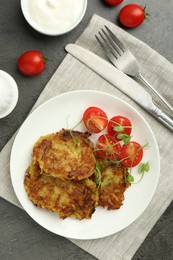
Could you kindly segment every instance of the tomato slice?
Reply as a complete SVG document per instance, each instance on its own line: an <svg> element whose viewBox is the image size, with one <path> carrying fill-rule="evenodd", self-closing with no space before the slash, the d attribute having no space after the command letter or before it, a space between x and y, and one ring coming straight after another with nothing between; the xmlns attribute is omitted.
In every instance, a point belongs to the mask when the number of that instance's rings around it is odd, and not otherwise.
<svg viewBox="0 0 173 260"><path fill-rule="evenodd" d="M119 142L120 141L113 137L108 134L105 134L100 136L96 145L96 154L98 157L108 159L106 160L118 159L120 158L121 146Z"/></svg>
<svg viewBox="0 0 173 260"><path fill-rule="evenodd" d="M133 167L139 164L141 161L143 157L143 150L142 146L138 143L134 141L130 141L128 144L124 144L121 149L120 156L121 164L126 167Z"/></svg>
<svg viewBox="0 0 173 260"><path fill-rule="evenodd" d="M89 107L84 113L83 117L83 121L85 125L89 132L94 133L98 133L104 130L107 126L108 122L108 118L105 112L99 108L97 107Z"/></svg>
<svg viewBox="0 0 173 260"><path fill-rule="evenodd" d="M123 116L116 116L112 117L108 123L108 133L113 136L117 137L118 134L125 134L130 135L132 130L132 125L131 121L127 118Z"/></svg>

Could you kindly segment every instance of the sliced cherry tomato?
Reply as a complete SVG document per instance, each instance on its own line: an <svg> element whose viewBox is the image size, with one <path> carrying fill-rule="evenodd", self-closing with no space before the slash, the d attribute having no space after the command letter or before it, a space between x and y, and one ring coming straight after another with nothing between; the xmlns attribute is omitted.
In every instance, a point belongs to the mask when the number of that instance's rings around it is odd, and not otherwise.
<svg viewBox="0 0 173 260"><path fill-rule="evenodd" d="M119 15L118 17L121 24L129 28L131 28L139 26L144 20L146 16L145 9L145 8L137 4L129 4L125 6L120 10Z"/></svg>
<svg viewBox="0 0 173 260"><path fill-rule="evenodd" d="M140 144L136 142L132 141L127 144L124 144L121 149L120 158L122 160L121 163L123 166L128 167L133 167L139 164L142 159L143 155L143 150Z"/></svg>
<svg viewBox="0 0 173 260"><path fill-rule="evenodd" d="M104 0L105 3L112 6L115 6L121 3L122 2L124 1L122 0Z"/></svg>
<svg viewBox="0 0 173 260"><path fill-rule="evenodd" d="M36 75L40 73L44 70L45 66L44 58L42 54L39 51L35 50L31 50L24 53L19 57L18 62L18 68L22 74L29 76L31 76Z"/></svg>
<svg viewBox="0 0 173 260"><path fill-rule="evenodd" d="M94 133L98 133L105 129L106 128L108 123L108 119L106 113L104 111L97 107L89 107L84 113L83 117L83 121L85 125L89 132Z"/></svg>
<svg viewBox="0 0 173 260"><path fill-rule="evenodd" d="M111 118L109 122L108 123L108 133L111 135L116 137L119 134L125 134L130 135L130 134L132 130L132 125L131 121L127 118L123 116L116 116L112 118Z"/></svg>
<svg viewBox="0 0 173 260"><path fill-rule="evenodd" d="M108 134L105 134L100 136L96 145L96 155L101 158L104 158L108 160L117 159L119 159L120 156L121 146L119 142L116 138L113 137Z"/></svg>

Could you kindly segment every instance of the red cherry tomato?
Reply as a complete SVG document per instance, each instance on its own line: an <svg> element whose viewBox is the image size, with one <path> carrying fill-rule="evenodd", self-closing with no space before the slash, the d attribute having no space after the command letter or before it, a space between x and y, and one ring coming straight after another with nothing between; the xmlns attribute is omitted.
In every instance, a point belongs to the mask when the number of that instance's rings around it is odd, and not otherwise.
<svg viewBox="0 0 173 260"><path fill-rule="evenodd" d="M97 107L89 107L84 113L83 117L83 121L85 125L89 132L94 133L98 133L105 129L108 123L108 119L106 113L104 111Z"/></svg>
<svg viewBox="0 0 173 260"><path fill-rule="evenodd" d="M122 146L120 154L121 164L126 167L133 167L139 164L142 159L143 155L143 150L140 144L136 142L132 141L127 144L125 144Z"/></svg>
<svg viewBox="0 0 173 260"><path fill-rule="evenodd" d="M105 134L100 136L96 145L96 155L101 158L106 158L107 160L118 159L119 159L120 156L121 146L117 139L113 137L108 134Z"/></svg>
<svg viewBox="0 0 173 260"><path fill-rule="evenodd" d="M43 56L39 51L35 50L31 50L24 53L19 57L17 65L18 65L18 68L22 74L29 76L31 76L36 75L40 73L44 70L45 66L45 64Z"/></svg>
<svg viewBox="0 0 173 260"><path fill-rule="evenodd" d="M122 0L104 0L105 3L112 6L115 6L121 3L122 2L124 1Z"/></svg>
<svg viewBox="0 0 173 260"><path fill-rule="evenodd" d="M131 28L139 26L144 20L145 18L145 8L137 4L129 4L125 6L120 10L118 18L119 18L120 23L126 27Z"/></svg>
<svg viewBox="0 0 173 260"><path fill-rule="evenodd" d="M119 134L125 134L130 135L132 129L132 125L130 120L127 118L123 116L116 116L112 118L111 118L109 122L108 123L108 133L111 135L116 137ZM115 127L117 127L118 127L117 132ZM121 129L122 127L122 131ZM115 131L114 129L115 128Z"/></svg>

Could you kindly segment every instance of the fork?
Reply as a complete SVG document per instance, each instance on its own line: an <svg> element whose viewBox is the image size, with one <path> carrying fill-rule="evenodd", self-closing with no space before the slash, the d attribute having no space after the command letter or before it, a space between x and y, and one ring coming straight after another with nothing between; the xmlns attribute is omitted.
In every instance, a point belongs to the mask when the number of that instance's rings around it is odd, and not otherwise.
<svg viewBox="0 0 173 260"><path fill-rule="evenodd" d="M99 38L96 34L95 36L97 40L107 57L112 63L113 65L126 74L141 81L153 94L155 94L160 101L173 113L173 108L162 95L158 93L156 89L143 77L140 71L138 66L137 61L133 55L128 49L113 33L107 26L103 26L105 27L105 29L101 29L102 32L98 32L100 37Z"/></svg>

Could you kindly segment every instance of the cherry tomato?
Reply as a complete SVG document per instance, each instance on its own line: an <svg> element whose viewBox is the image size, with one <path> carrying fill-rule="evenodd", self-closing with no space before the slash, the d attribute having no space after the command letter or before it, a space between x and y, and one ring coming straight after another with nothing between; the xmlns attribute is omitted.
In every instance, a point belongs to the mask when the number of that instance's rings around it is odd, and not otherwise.
<svg viewBox="0 0 173 260"><path fill-rule="evenodd" d="M106 128L108 123L108 119L106 113L104 111L97 107L89 107L84 113L83 117L83 121L85 125L89 132L94 133L98 133L105 129Z"/></svg>
<svg viewBox="0 0 173 260"><path fill-rule="evenodd" d="M127 118L123 116L114 116L113 119L112 117L108 123L108 133L111 135L116 137L119 134L125 134L130 135L130 134L132 130L132 126L131 121ZM114 130L115 127L116 127L118 128Z"/></svg>
<svg viewBox="0 0 173 260"><path fill-rule="evenodd" d="M24 53L19 57L17 65L18 65L18 68L22 74L29 76L31 76L36 75L40 73L44 70L45 66L45 64L43 56L39 51L35 50L31 50Z"/></svg>
<svg viewBox="0 0 173 260"><path fill-rule="evenodd" d="M121 146L119 142L116 138L113 137L108 134L105 134L100 136L96 145L96 155L101 158L106 158L107 160L118 159L119 159L120 156Z"/></svg>
<svg viewBox="0 0 173 260"><path fill-rule="evenodd" d="M144 21L145 17L145 8L137 4L129 4L125 6L120 10L118 18L119 18L120 23L129 28L137 27L138 26Z"/></svg>
<svg viewBox="0 0 173 260"><path fill-rule="evenodd" d="M125 144L122 146L120 154L121 164L126 167L133 167L139 164L142 159L143 155L143 150L140 144L136 142L132 141L127 144Z"/></svg>
<svg viewBox="0 0 173 260"><path fill-rule="evenodd" d="M122 0L104 0L105 3L112 6L115 6L121 3L122 2L124 1Z"/></svg>

